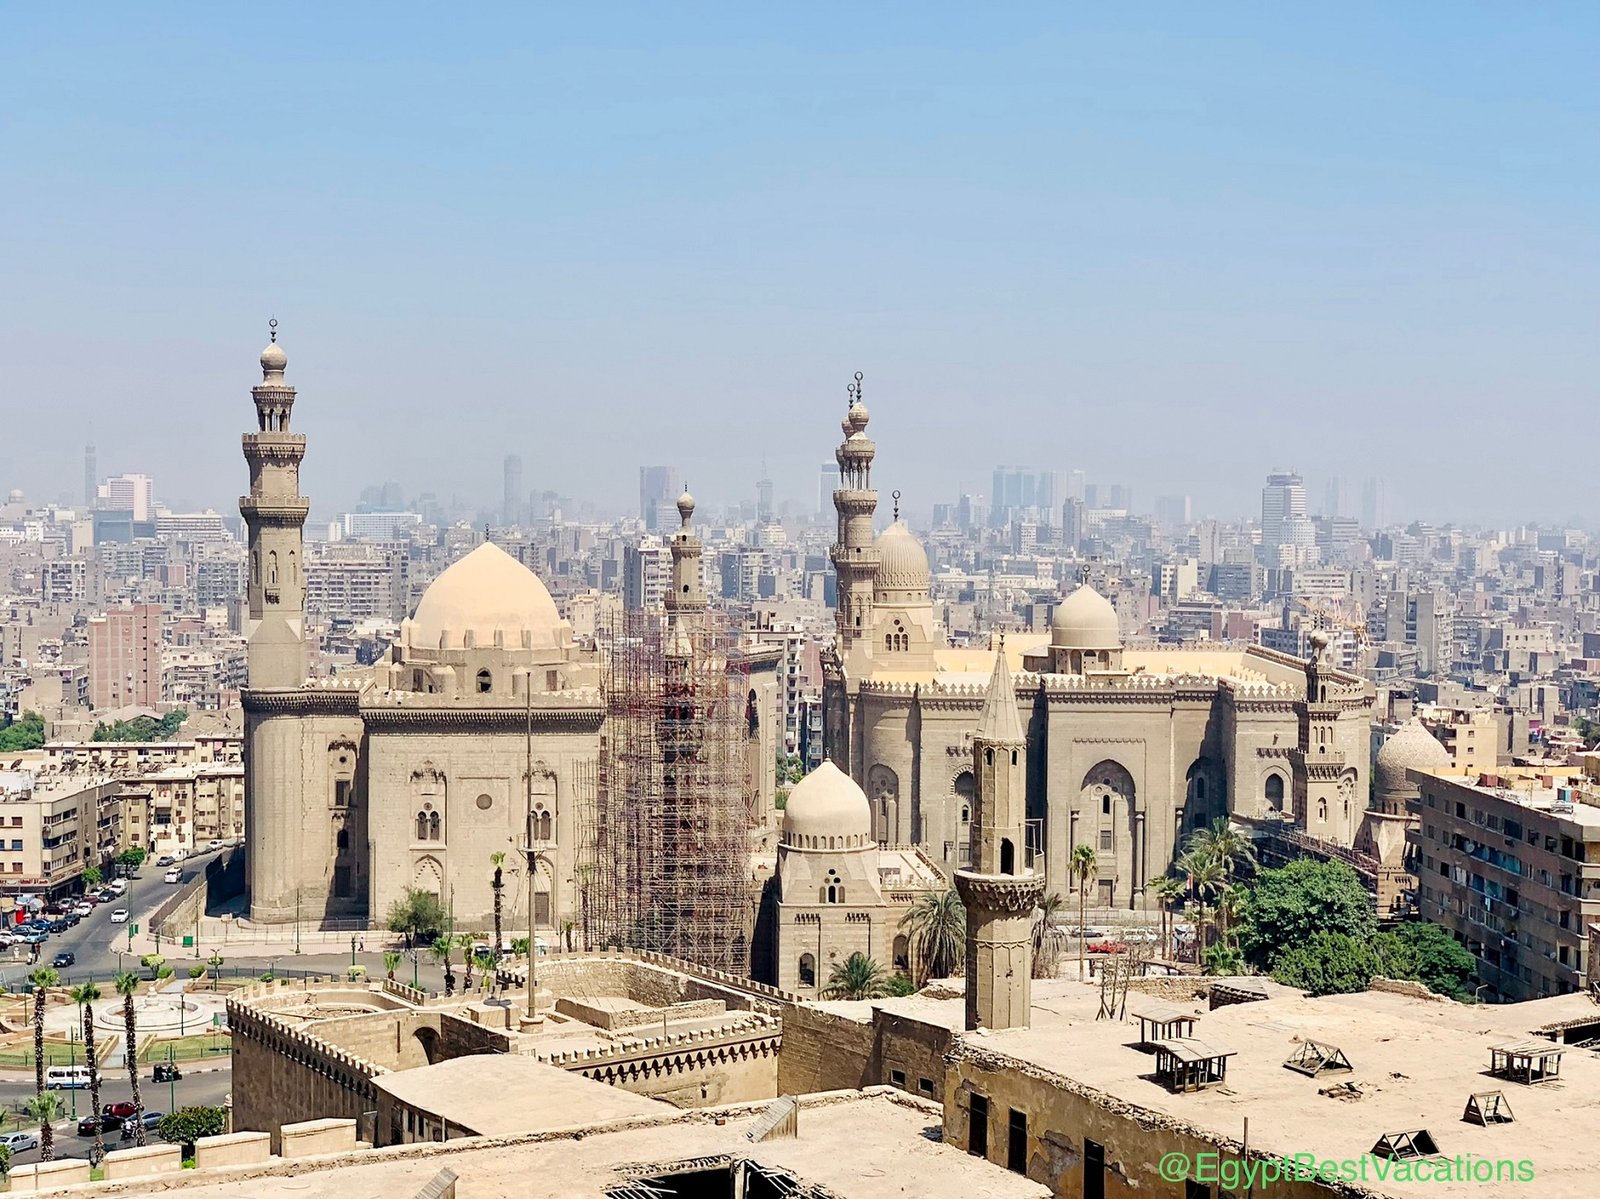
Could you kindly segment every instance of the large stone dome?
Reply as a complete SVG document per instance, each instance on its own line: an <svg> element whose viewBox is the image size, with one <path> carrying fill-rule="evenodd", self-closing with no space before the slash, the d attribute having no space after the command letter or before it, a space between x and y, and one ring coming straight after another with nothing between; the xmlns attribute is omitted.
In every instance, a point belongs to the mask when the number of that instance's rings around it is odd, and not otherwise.
<svg viewBox="0 0 1600 1199"><path fill-rule="evenodd" d="M1417 789L1406 777L1407 770L1448 770L1452 764L1449 752L1415 715L1382 745L1376 758L1374 780L1377 795L1383 796Z"/></svg>
<svg viewBox="0 0 1600 1199"><path fill-rule="evenodd" d="M898 520L876 539L875 548L880 558L874 584L876 602L919 602L928 600L931 581L929 562L924 548L902 520Z"/></svg>
<svg viewBox="0 0 1600 1199"><path fill-rule="evenodd" d="M477 647L493 647L497 631L503 631L506 649L522 648L524 631L530 634L531 648L554 648L560 644L561 617L549 592L533 572L491 542L485 542L446 569L427 587L410 622L410 644L419 648L441 648L441 637L446 638L443 648L462 648L470 631Z"/></svg>
<svg viewBox="0 0 1600 1199"><path fill-rule="evenodd" d="M1070 650L1101 651L1121 649L1120 625L1115 608L1091 586L1083 584L1057 606L1052 622L1051 647Z"/></svg>
<svg viewBox="0 0 1600 1199"><path fill-rule="evenodd" d="M856 849L873 845L870 804L862 788L830 761L826 761L796 784L784 806L782 826L783 841L788 846L805 849Z"/></svg>

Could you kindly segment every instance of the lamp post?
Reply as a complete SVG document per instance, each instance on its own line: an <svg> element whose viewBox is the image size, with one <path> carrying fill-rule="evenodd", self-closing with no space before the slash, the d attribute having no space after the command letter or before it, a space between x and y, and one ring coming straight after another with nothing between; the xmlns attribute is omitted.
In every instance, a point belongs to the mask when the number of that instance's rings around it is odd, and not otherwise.
<svg viewBox="0 0 1600 1199"><path fill-rule="evenodd" d="M76 1027L69 1028L70 1062L75 1074L76 1060ZM76 1078L74 1078L74 1084L71 1088L71 1097L72 1107L71 1116L75 1121L77 1117L77 1106L76 1101L78 1088L76 1084Z"/></svg>
<svg viewBox="0 0 1600 1199"><path fill-rule="evenodd" d="M173 1047L169 1042L168 1051L169 1079L169 1113L177 1110L175 1099L175 1075ZM142 1111L139 1118L143 1118Z"/></svg>
<svg viewBox="0 0 1600 1199"><path fill-rule="evenodd" d="M419 980L419 965L420 957L419 952L415 947L407 952L413 966L413 989L420 989Z"/></svg>
<svg viewBox="0 0 1600 1199"><path fill-rule="evenodd" d="M351 965L354 966L357 964L357 937L353 932L350 939L351 949Z"/></svg>

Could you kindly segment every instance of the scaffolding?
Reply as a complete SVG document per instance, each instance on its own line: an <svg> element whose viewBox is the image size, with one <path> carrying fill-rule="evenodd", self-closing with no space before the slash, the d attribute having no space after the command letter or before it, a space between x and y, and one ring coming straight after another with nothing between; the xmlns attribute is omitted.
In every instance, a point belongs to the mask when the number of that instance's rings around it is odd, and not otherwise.
<svg viewBox="0 0 1600 1199"><path fill-rule="evenodd" d="M607 709L592 816L579 833L592 847L580 886L593 890L587 905L596 927L585 932L586 943L659 952L710 968L748 976L753 915L750 880L750 836L753 818L750 749L755 728L748 675L724 623L713 613L686 615L674 630L659 612L626 612L603 634L603 686Z"/></svg>

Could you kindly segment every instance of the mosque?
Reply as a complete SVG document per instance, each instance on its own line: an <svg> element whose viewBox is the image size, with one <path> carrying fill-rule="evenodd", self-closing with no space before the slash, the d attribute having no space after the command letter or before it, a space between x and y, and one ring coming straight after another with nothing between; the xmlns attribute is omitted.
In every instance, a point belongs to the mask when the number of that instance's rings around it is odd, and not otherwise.
<svg viewBox="0 0 1600 1199"><path fill-rule="evenodd" d="M1351 850L1367 822L1373 689L1363 679L1326 666L1321 649L1308 662L1256 646L1126 646L1114 607L1089 585L1079 586L1056 607L1048 634L1011 634L995 648L952 648L931 605L928 555L898 515L883 534L872 534L878 496L870 478L877 448L867 434L869 411L854 387L838 449L837 538L831 553L837 576L836 640L824 657L823 728L826 757L864 791L873 842L917 847L949 874L967 868L976 789L972 750L997 648L1006 660L1026 745L1024 854L1052 891L1073 892L1068 865L1074 846L1089 845L1098 855L1090 906L1142 910L1148 883L1168 870L1188 834L1223 815L1252 826L1301 834L1322 844Z"/></svg>

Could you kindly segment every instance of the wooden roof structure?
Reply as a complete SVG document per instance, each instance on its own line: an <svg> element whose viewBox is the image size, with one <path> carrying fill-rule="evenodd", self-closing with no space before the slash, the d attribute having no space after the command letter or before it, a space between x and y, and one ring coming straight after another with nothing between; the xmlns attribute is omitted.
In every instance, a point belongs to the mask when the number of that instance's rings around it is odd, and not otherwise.
<svg viewBox="0 0 1600 1199"><path fill-rule="evenodd" d="M1470 1094L1462 1119L1466 1122L1487 1126L1514 1122L1515 1118L1504 1095L1498 1091Z"/></svg>
<svg viewBox="0 0 1600 1199"><path fill-rule="evenodd" d="M1565 1047L1543 1039L1536 1039L1491 1046L1490 1074L1528 1085L1556 1080L1560 1075L1561 1057L1566 1051Z"/></svg>
<svg viewBox="0 0 1600 1199"><path fill-rule="evenodd" d="M1313 1078L1325 1073L1350 1072L1354 1068L1343 1051L1337 1047L1312 1040L1305 1040L1283 1064L1286 1068Z"/></svg>

